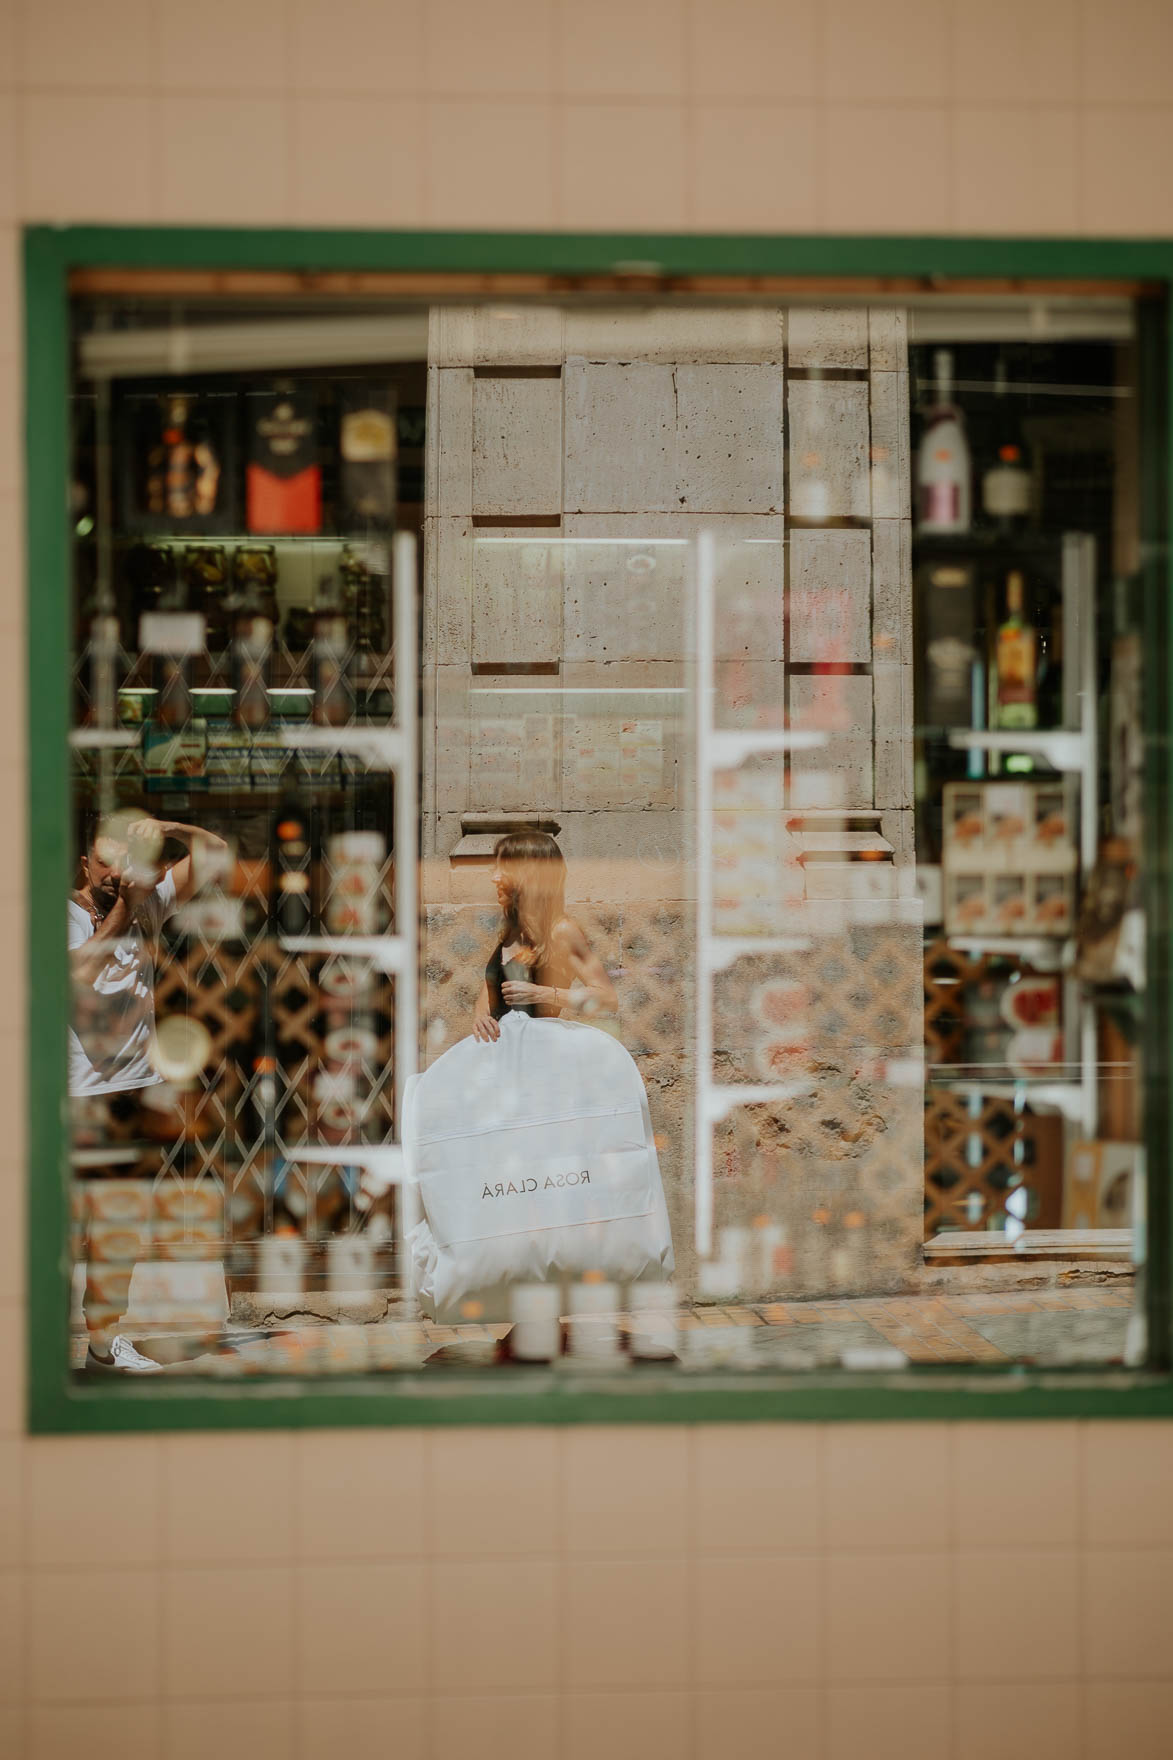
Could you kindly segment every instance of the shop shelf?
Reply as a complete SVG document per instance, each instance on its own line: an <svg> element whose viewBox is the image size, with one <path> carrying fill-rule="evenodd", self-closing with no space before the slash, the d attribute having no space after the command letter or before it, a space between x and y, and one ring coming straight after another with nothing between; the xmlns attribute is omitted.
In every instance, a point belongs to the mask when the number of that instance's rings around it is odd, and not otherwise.
<svg viewBox="0 0 1173 1760"><path fill-rule="evenodd" d="M105 750L126 749L138 746L141 740L141 729L137 731L83 727L70 731L69 742L74 750Z"/></svg>
<svg viewBox="0 0 1173 1760"><path fill-rule="evenodd" d="M392 1187L404 1183L406 1164L403 1148L398 1144L348 1144L342 1145L306 1144L283 1147L283 1158L286 1163L325 1166L357 1167L362 1169L361 1184L367 1199L372 1200L383 1195Z"/></svg>
<svg viewBox="0 0 1173 1760"><path fill-rule="evenodd" d="M396 974L406 971L413 947L403 936L307 935L280 938L279 945L284 952L316 954L325 957L341 956L368 960L383 973Z"/></svg>
<svg viewBox="0 0 1173 1760"><path fill-rule="evenodd" d="M1041 729L1017 731L956 729L949 733L949 746L962 750L980 750L996 753L1036 753L1058 772L1082 773L1091 761L1092 748L1084 732L1058 729Z"/></svg>
<svg viewBox="0 0 1173 1760"><path fill-rule="evenodd" d="M1008 1079L934 1078L934 1085L947 1086L956 1093L994 1099L1022 1100L1033 1109L1044 1107L1057 1111L1074 1124L1085 1120L1088 1111L1089 1085L1080 1080L1043 1078L1023 1076Z"/></svg>
<svg viewBox="0 0 1173 1760"><path fill-rule="evenodd" d="M985 955L1002 955L1021 960L1038 970L1059 971L1069 966L1074 958L1074 943L1070 938L1054 937L986 937L948 936L948 945L974 957Z"/></svg>
<svg viewBox="0 0 1173 1760"><path fill-rule="evenodd" d="M140 1159L147 1145L127 1145L105 1148L100 1146L75 1148L71 1151L70 1160L72 1167L80 1169L108 1166L114 1164L133 1164Z"/></svg>
<svg viewBox="0 0 1173 1760"><path fill-rule="evenodd" d="M398 770L403 764L407 751L404 734L400 728L365 726L324 727L299 726L281 728L281 744L292 749L324 751L362 758L371 769Z"/></svg>

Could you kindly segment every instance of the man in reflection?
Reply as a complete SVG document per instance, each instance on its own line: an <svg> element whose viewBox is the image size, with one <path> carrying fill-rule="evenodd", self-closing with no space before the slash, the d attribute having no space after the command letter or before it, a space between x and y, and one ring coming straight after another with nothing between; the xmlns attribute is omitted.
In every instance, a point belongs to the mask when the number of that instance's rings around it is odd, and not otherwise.
<svg viewBox="0 0 1173 1760"><path fill-rule="evenodd" d="M197 826L124 816L87 825L77 884L67 906L73 1009L68 1035L68 1085L74 1119L74 1146L90 1136L98 1148L120 1138L130 1141L140 1138L140 1102L145 1092L162 1082L150 1059L155 1025L155 956L161 926L194 891L193 852L199 845L209 852L226 849L223 839ZM85 1367L90 1370L153 1373L161 1368L117 1331L118 1306L101 1287L102 1273L87 1253L86 1319L89 1338ZM186 845L188 854L160 874L159 863L167 837Z"/></svg>

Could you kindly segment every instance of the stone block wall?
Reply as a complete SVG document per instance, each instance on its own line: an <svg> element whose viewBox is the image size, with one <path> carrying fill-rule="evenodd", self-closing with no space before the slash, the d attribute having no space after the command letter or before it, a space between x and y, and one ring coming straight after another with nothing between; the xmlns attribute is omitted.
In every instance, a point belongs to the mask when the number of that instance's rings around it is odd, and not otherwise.
<svg viewBox="0 0 1173 1760"><path fill-rule="evenodd" d="M718 984L716 1080L762 1082L781 1063L802 1064L807 1091L786 1108L737 1107L714 1135L717 1229L767 1215L786 1224L795 1253L792 1291L895 1286L914 1264L922 1230L921 1090L902 1081L919 1060L921 976L911 868L911 610L907 353L902 313L859 309L436 310L430 338L423 637L424 1057L433 1057L465 1032L496 926L487 866L459 855L471 815L555 821L569 867L569 901L617 983L620 1035L642 1068L656 1128L684 1287L692 1286L695 866L706 850L743 877L718 906L717 929L807 935L811 951L797 970L771 956L735 962ZM756 762L721 778L725 828L697 825L691 725L691 559L701 530L713 531L718 547L717 691L719 725L812 728L826 737L821 749ZM866 872L848 861L806 867L793 813L812 810L841 830L870 828L884 861ZM787 996L802 1031L769 1018ZM863 921L856 902L866 879L872 914Z"/></svg>

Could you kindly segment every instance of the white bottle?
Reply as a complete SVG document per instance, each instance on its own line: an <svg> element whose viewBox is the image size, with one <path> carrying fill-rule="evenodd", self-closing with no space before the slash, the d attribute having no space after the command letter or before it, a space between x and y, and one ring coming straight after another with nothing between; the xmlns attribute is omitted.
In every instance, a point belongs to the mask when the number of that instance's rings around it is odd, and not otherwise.
<svg viewBox="0 0 1173 1760"><path fill-rule="evenodd" d="M924 533L955 534L969 532L972 510L971 463L963 414L952 402L953 358L948 350L937 350L933 358L936 387L935 403L928 414L917 457L917 504L919 528Z"/></svg>

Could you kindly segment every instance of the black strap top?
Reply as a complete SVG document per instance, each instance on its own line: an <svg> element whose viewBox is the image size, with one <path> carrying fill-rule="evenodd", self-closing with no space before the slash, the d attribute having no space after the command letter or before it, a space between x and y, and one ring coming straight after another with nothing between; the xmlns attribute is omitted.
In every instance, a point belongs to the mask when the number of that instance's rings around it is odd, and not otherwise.
<svg viewBox="0 0 1173 1760"><path fill-rule="evenodd" d="M509 1010L502 997L501 988L503 981L533 981L533 968L517 959L502 961L504 943L500 942L496 947L485 968L485 980L488 989L492 1018L500 1020ZM537 1014L536 1005L526 1005L518 1010L532 1017Z"/></svg>

